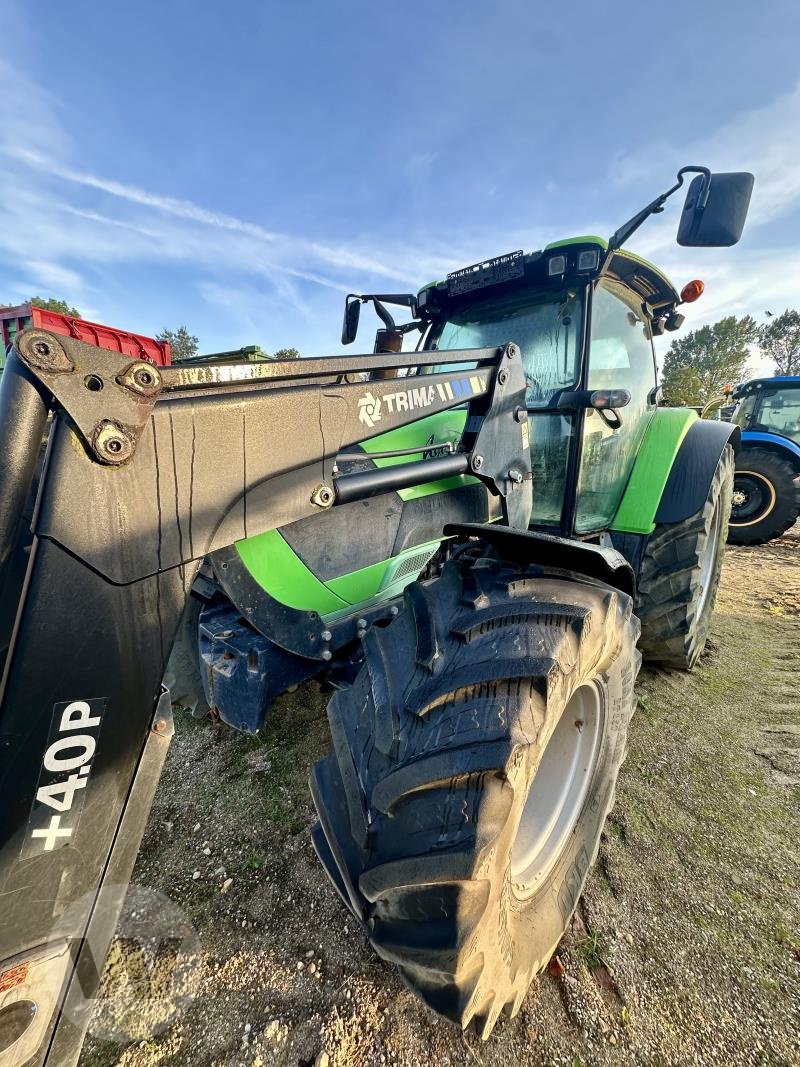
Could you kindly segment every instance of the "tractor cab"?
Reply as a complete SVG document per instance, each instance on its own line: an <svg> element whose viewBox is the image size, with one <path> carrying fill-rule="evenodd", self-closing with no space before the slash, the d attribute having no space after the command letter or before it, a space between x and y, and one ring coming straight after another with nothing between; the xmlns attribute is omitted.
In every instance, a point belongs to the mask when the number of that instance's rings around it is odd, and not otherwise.
<svg viewBox="0 0 800 1067"><path fill-rule="evenodd" d="M738 386L733 397L738 402L732 418L740 427L743 432L753 433L776 434L800 446L800 376L777 376L779 377L754 379Z"/></svg>
<svg viewBox="0 0 800 1067"><path fill-rule="evenodd" d="M682 167L673 186L629 219L607 241L594 235L558 241L537 252L514 251L452 272L445 280L428 284L418 294L348 295L341 339L345 345L355 340L361 304L371 301L383 324L376 337L375 352L401 350L405 335L419 329L426 352L514 342L520 349L527 383L526 401L534 484L532 526L547 528L564 536L596 537L610 529L649 532L653 522L645 520L639 502L626 508L625 497L639 453L654 421L658 399L653 337L679 328L685 319L677 307L700 297L704 284L695 279L679 293L660 270L621 246L682 186L687 173L697 174L689 186L676 238L682 246L721 247L736 244L742 231L753 184L752 174L714 174L702 167ZM386 304L410 307L414 319L397 327ZM687 431L682 420L661 419L661 429L680 437ZM656 432L650 434L653 453L673 454Z"/></svg>
<svg viewBox="0 0 800 1067"><path fill-rule="evenodd" d="M652 337L679 327L684 318L675 310L682 298L659 269L625 250L612 251L604 239L591 236L558 241L533 254L513 253L452 273L445 281L426 286L417 296L417 314L428 321L425 349L447 350L514 342L519 346L528 388L526 395L534 476L533 525L558 528L563 534L588 534L608 527L619 505L632 465L657 406L656 368Z"/></svg>
<svg viewBox="0 0 800 1067"><path fill-rule="evenodd" d="M736 403L732 416L741 433L741 448L737 459L729 537L732 542L745 545L761 544L784 534L800 517L800 376L786 376L754 379L741 384L734 390L733 398Z"/></svg>

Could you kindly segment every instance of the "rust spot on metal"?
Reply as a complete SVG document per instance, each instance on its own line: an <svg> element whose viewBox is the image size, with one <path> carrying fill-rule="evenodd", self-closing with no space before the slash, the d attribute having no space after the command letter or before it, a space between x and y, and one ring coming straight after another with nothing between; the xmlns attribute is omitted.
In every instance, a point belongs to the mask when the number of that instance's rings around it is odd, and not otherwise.
<svg viewBox="0 0 800 1067"><path fill-rule="evenodd" d="M8 969L0 974L0 993L7 991L23 983L27 980L30 965L27 962Z"/></svg>

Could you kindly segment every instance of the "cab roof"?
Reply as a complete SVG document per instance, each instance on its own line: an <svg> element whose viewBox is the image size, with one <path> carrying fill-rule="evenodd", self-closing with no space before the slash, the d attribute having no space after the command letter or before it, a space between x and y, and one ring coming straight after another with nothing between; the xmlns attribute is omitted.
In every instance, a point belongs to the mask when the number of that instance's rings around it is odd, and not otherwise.
<svg viewBox="0 0 800 1067"><path fill-rule="evenodd" d="M626 249L620 249L614 252L606 270L606 275L629 287L652 309L664 309L681 301L679 294L667 276L651 262ZM542 250L524 254L525 263L531 263L544 258L550 253L576 245L587 247L595 246L606 252L609 243L603 238L595 235L584 235L571 237L550 243ZM432 288L446 287L447 281L433 281L419 290L420 294Z"/></svg>
<svg viewBox="0 0 800 1067"><path fill-rule="evenodd" d="M753 389L758 389L776 385L781 385L800 388L800 375L781 375L772 377L761 377L747 380L737 386L737 392L742 394Z"/></svg>

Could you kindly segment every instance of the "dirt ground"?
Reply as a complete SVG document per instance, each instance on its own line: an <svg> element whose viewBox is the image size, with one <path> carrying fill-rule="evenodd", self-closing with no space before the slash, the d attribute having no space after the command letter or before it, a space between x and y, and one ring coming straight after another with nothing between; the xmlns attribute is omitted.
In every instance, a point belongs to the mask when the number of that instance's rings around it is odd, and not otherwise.
<svg viewBox="0 0 800 1067"><path fill-rule="evenodd" d="M710 648L694 675L644 669L616 803L575 921L549 971L534 983L516 1020L502 1019L486 1044L447 1025L424 1008L373 952L327 882L312 849L308 829L314 818L305 780L310 766L329 746L324 697L311 685L279 701L260 744L222 727L181 715L82 1055L82 1067L181 1065L251 1065L255 1067L367 1067L374 1065L701 1064L800 1064L800 862L800 529L798 525L787 537L762 548L728 550Z"/></svg>

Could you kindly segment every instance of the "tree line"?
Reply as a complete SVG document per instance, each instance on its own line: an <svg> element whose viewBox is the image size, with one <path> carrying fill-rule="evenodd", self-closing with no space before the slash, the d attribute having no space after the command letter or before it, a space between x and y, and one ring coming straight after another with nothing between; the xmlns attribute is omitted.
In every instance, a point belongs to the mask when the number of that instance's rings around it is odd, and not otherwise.
<svg viewBox="0 0 800 1067"><path fill-rule="evenodd" d="M746 362L755 349L775 363L775 373L779 375L800 375L800 311L787 309L777 316L767 311L768 321L760 326L749 314L742 317L728 316L711 325L704 326L672 341L664 360L662 375L662 388L666 404L697 406L703 405L721 394L725 385L734 385L747 377Z"/></svg>
<svg viewBox="0 0 800 1067"><path fill-rule="evenodd" d="M180 360L195 357L199 351L199 340L197 336L190 333L187 327L182 325L174 329L166 328L156 335L156 341L170 343L173 359ZM69 305L66 301L54 298L43 298L39 296L31 296L25 303L59 314L81 319L82 315L76 307ZM282 348L271 354L264 352L262 358L285 359L296 359L301 356L297 348ZM0 304L0 311L17 305L6 302Z"/></svg>
<svg viewBox="0 0 800 1067"><path fill-rule="evenodd" d="M185 326L181 326L174 330L165 329L155 336L158 341L169 343L173 359L179 361L192 358L198 355L199 349L199 341L197 336L190 333ZM297 359L300 355L296 348L283 348L271 353L263 352L259 349L256 358L261 359Z"/></svg>

